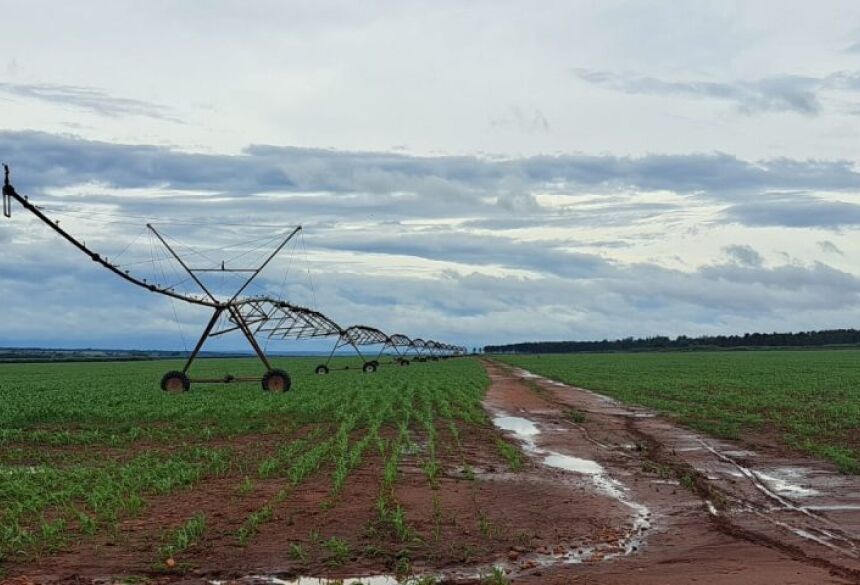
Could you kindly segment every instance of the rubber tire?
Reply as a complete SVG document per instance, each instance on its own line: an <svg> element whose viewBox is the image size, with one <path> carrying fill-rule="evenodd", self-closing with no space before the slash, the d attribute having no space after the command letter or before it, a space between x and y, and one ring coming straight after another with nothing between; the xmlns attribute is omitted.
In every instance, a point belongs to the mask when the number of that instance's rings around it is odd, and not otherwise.
<svg viewBox="0 0 860 585"><path fill-rule="evenodd" d="M323 375L328 374L330 370L329 369L326 365L320 365L315 369L315 373L318 375Z"/></svg>
<svg viewBox="0 0 860 585"><path fill-rule="evenodd" d="M291 387L291 379L289 375L286 371L278 369L274 369L267 372L264 375L261 381L261 386L264 391L281 393L285 393L289 391Z"/></svg>
<svg viewBox="0 0 860 585"><path fill-rule="evenodd" d="M362 370L365 373L372 373L376 372L377 368L377 366L375 362L371 361L372 362L367 362L363 365Z"/></svg>
<svg viewBox="0 0 860 585"><path fill-rule="evenodd" d="M399 362L400 366L408 366L410 365L410 361L407 359L401 359Z"/></svg>
<svg viewBox="0 0 860 585"><path fill-rule="evenodd" d="M184 372L178 371L169 371L162 377L160 385L163 391L171 393L177 393L189 391L191 384L190 380Z"/></svg>

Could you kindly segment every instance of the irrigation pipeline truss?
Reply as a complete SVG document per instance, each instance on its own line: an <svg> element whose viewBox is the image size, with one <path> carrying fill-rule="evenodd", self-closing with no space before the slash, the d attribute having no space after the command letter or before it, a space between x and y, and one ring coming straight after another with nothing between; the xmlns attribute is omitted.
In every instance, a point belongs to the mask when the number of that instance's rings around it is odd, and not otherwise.
<svg viewBox="0 0 860 585"><path fill-rule="evenodd" d="M267 266L301 230L301 226L295 227L258 266L227 269L223 262L220 268L191 268L156 228L149 222L145 226L202 291L202 296L190 295L138 278L89 248L53 221L25 196L20 196L10 182L10 169L4 164L4 181L2 196L3 216L12 217L12 200L16 201L63 238L100 265L132 284L152 292L195 305L212 308L213 314L182 369L166 373L161 382L162 389L171 392L189 391L192 382L205 383L227 383L237 381L261 381L264 390L282 392L291 389L291 379L286 371L274 368L256 339L255 335L265 335L270 339L289 340L334 337L336 342L325 363L316 368L316 374L329 374L329 364L338 349L351 346L364 363L362 369L365 373L372 373L380 366L379 360L388 348L396 353L395 364L408 365L410 356L419 361L434 360L466 354L467 348L418 338L412 339L402 334L388 335L376 328L360 325L343 328L320 312L266 296L241 297L243 293ZM267 370L261 377L190 378L188 374L206 339L235 331L242 333ZM205 272L245 273L250 274L227 300L218 299L205 285L198 274ZM361 346L382 346L375 359L367 360L361 350ZM228 323L218 330L218 324L226 313Z"/></svg>

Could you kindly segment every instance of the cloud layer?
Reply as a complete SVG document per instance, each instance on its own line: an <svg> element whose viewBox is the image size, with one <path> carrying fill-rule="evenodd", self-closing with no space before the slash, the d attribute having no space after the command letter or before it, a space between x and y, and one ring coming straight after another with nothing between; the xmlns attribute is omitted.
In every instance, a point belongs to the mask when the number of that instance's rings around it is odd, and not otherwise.
<svg viewBox="0 0 860 585"><path fill-rule="evenodd" d="M811 116L819 115L823 110L821 96L824 92L834 90L855 92L860 90L860 73L839 71L823 77L792 75L771 76L758 79L726 82L707 81L673 80L617 74L611 72L574 68L573 74L585 82L629 94L664 95L718 100L732 103L741 113L750 114L769 112L791 112Z"/></svg>
<svg viewBox="0 0 860 585"><path fill-rule="evenodd" d="M239 253L238 240L266 241L294 223L305 223L305 246L295 245L263 275L260 286L299 303L316 306L342 323L369 322L388 330L454 340L471 345L533 339L582 339L659 334L694 334L848 326L860 315L860 279L834 263L843 260L841 233L860 221L858 206L850 201L860 186L860 175L850 161L780 159L748 162L726 154L653 155L640 157L576 154L495 159L472 156L428 156L254 145L235 155L194 153L160 146L109 143L39 132L0 132L0 154L12 166L15 185L95 248L162 284L182 275L155 267L166 255L148 240L143 224L152 219L170 237L214 262ZM181 348L180 329L190 340L206 315L132 289L95 266L17 210L12 221L2 223L5 255L0 260L0 293L8 303L1 344L98 345ZM793 229L812 252L804 259L762 245L761 229ZM696 251L716 236L725 242L704 257Z"/></svg>
<svg viewBox="0 0 860 585"><path fill-rule="evenodd" d="M77 109L109 117L132 116L141 116L179 122L176 118L169 115L168 107L135 99L113 96L104 91L93 88L45 83L31 84L7 82L0 82L0 93L20 98L45 102L67 108Z"/></svg>

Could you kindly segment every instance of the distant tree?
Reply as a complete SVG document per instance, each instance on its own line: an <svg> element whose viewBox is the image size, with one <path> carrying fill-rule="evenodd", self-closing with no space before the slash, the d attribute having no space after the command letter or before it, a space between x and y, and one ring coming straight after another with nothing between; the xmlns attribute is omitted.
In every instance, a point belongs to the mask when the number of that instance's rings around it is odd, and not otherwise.
<svg viewBox="0 0 860 585"><path fill-rule="evenodd" d="M641 338L628 337L624 339L595 341L527 342L503 345L487 345L482 350L488 353L562 353L675 349L783 347L810 347L860 344L860 330L852 329L836 329L832 330L778 333L746 333L742 335L689 337L682 334L674 339L664 336Z"/></svg>

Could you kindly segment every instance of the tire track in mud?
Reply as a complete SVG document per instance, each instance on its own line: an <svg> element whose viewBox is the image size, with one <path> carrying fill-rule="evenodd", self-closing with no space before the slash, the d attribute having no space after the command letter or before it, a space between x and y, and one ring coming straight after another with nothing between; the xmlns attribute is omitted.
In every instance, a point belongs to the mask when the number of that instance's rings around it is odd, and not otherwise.
<svg viewBox="0 0 860 585"><path fill-rule="evenodd" d="M758 555L766 548L785 556L784 561L824 571L839 581L826 581L810 577L808 583L841 582L860 583L860 566L855 524L845 525L829 516L835 511L860 510L860 482L857 478L840 478L836 486L849 485L847 498L816 485L814 490L804 490L765 471L772 468L805 469L811 462L807 460L798 461L779 452L761 457L767 468L760 470L733 454L740 453L748 459L759 456L728 442L703 438L645 409L623 405L609 398L485 359L484 364L492 381L486 407L491 412L520 412L526 418L549 428L562 424L577 435L574 439L555 432L541 448L548 449L557 443L567 452L586 453L616 475L626 476L625 484L633 485L637 500L652 509L657 523L663 518L671 518L670 523L679 524L677 517L691 514L690 510L681 511L685 504L698 500L698 523L708 531L754 545ZM637 484L658 482L643 472L645 468L654 469L684 484L676 489L684 491L677 504L663 497L655 499ZM493 392L493 385L517 383L545 402L543 407L512 399L513 391ZM828 502L820 506L803 506L775 488L774 484L794 494L815 494ZM648 543L636 563L648 565L650 556L658 563L665 553L658 537L655 543ZM570 407L586 414L587 420L581 424L564 419L563 415ZM751 566L756 565L754 553L748 561Z"/></svg>
<svg viewBox="0 0 860 585"><path fill-rule="evenodd" d="M823 569L834 575L848 579L853 583L860 583L860 570L842 565L837 562L812 554L801 546L782 540L776 536L767 534L753 528L744 527L730 517L733 505L735 511L749 512L766 523L792 533L796 536L847 555L853 558L857 558L853 551L846 551L812 535L802 534L803 530L769 517L773 509L714 485L705 475L675 455L671 456L667 454L664 447L657 442L653 436L634 428L631 423L629 431L649 445L648 450L652 458L659 463L674 467L679 474L694 472L696 476L692 491L700 497L708 508L710 515L710 523L718 530L728 536L779 551L796 561ZM784 503L783 510L800 511L804 510L772 492L751 472L750 485L767 496ZM700 441L704 448L715 455L723 455L704 441ZM714 504L714 500L721 501L719 510Z"/></svg>
<svg viewBox="0 0 860 585"><path fill-rule="evenodd" d="M623 529L611 545L605 543L589 544L574 551L565 553L559 561L563 563L578 563L594 560L602 560L637 552L643 545L651 526L651 512L648 507L630 498L628 488L612 476L597 462L572 456L546 449L537 446L536 439L540 432L536 426L528 419L510 416L498 411L493 423L499 428L505 431L513 432L517 439L523 446L526 453L536 459L544 466L563 470L579 476L597 493L618 502L633 512L630 516L631 525ZM553 559L543 559L543 565L552 564Z"/></svg>

